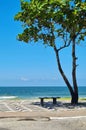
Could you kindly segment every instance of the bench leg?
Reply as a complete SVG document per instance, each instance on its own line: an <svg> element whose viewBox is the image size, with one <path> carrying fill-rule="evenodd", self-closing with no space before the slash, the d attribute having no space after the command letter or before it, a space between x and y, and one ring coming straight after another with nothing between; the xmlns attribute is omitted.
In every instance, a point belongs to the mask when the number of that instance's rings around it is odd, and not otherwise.
<svg viewBox="0 0 86 130"><path fill-rule="evenodd" d="M53 104L56 104L57 103L56 98L53 98Z"/></svg>
<svg viewBox="0 0 86 130"><path fill-rule="evenodd" d="M41 106L44 106L44 99L43 98L39 99L41 100Z"/></svg>

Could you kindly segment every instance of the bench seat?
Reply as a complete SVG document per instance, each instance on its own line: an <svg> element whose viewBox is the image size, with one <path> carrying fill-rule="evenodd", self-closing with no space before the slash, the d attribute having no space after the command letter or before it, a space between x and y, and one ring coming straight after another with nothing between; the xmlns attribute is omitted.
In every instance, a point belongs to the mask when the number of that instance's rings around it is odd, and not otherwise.
<svg viewBox="0 0 86 130"><path fill-rule="evenodd" d="M52 96L53 97L39 97L40 101L40 103L43 107L44 105L44 99L53 99L53 103L54 105L57 104L57 99L61 98L60 97L56 97Z"/></svg>

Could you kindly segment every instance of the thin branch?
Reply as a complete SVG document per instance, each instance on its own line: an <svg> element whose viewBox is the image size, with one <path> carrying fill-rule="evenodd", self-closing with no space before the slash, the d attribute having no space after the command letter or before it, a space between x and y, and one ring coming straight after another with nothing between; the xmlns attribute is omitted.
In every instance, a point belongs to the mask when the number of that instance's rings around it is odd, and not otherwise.
<svg viewBox="0 0 86 130"><path fill-rule="evenodd" d="M76 35L76 37L79 35L85 34L86 32L86 28L84 32L81 31L83 30L78 31Z"/></svg>
<svg viewBox="0 0 86 130"><path fill-rule="evenodd" d="M78 35L85 34L86 32L82 32L80 33L80 32L76 34Z"/></svg>
<svg viewBox="0 0 86 130"><path fill-rule="evenodd" d="M59 51L63 49L64 48L68 47L70 45L71 41L71 38L68 43L67 45L65 41L65 44L58 49L57 50Z"/></svg>

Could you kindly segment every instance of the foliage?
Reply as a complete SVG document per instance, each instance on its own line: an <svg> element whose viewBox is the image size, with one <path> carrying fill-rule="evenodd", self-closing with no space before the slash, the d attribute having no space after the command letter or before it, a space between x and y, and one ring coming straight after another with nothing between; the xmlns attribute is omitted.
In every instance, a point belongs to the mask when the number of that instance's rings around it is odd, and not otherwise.
<svg viewBox="0 0 86 130"><path fill-rule="evenodd" d="M60 36L63 40L64 47L65 46L69 45L74 38L76 38L76 43L79 43L80 41L85 39L86 33L86 0L37 0L25 1L21 0L21 12L20 12L15 16L15 20L18 20L22 22L23 24L24 29L23 33L22 33L18 35L18 39L28 43L29 41L33 41L37 42L40 40L45 44L46 44L53 47L55 44L58 48L58 46L56 43L56 39Z"/></svg>

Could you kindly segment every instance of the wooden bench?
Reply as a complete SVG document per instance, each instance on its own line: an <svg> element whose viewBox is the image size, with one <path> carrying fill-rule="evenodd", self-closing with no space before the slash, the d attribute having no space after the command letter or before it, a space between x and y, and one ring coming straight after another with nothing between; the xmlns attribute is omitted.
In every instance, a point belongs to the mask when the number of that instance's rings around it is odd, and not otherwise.
<svg viewBox="0 0 86 130"><path fill-rule="evenodd" d="M61 98L59 97L39 97L41 106L44 106L44 99L53 99L53 103L54 105L57 104L57 99Z"/></svg>

